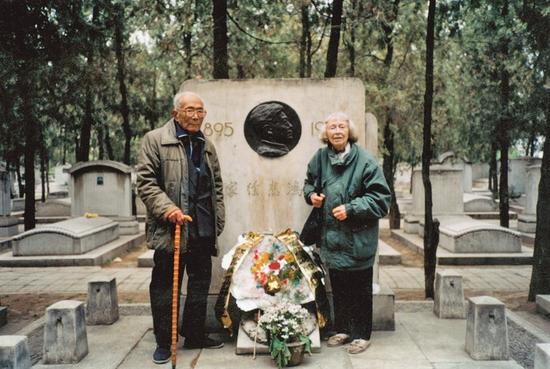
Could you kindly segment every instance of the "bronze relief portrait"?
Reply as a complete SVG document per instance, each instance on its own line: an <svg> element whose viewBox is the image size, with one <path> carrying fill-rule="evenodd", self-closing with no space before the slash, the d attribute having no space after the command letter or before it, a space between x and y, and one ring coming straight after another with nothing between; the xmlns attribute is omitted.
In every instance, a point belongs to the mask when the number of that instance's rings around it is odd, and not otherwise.
<svg viewBox="0 0 550 369"><path fill-rule="evenodd" d="M250 147L257 153L265 157L277 157L284 156L294 148L300 139L301 133L301 124L298 116L294 109L284 103L277 101L269 101L258 105L251 110L248 114L245 121L244 128L245 137Z"/></svg>

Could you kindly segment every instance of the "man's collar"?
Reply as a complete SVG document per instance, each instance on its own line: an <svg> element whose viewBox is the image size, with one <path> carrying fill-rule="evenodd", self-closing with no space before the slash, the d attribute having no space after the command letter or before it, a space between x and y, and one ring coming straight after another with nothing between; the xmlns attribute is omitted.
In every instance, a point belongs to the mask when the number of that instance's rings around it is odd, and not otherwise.
<svg viewBox="0 0 550 369"><path fill-rule="evenodd" d="M188 137L188 136L194 139L198 139L204 141L205 141L204 135L200 130L196 133L190 133L185 129L175 120L174 121L176 132L176 136L179 140L180 139L184 137Z"/></svg>

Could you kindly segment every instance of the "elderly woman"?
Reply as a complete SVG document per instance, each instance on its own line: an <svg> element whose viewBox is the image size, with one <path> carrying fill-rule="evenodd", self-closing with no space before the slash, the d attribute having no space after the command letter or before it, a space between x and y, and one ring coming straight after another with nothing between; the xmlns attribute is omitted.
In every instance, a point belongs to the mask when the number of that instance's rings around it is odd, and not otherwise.
<svg viewBox="0 0 550 369"><path fill-rule="evenodd" d="M365 351L369 347L372 328L372 299L373 267L378 240L378 220L387 214L390 200L390 191L375 157L356 144L358 138L354 124L346 114L339 112L328 115L320 138L327 146L319 150L308 165L304 189L304 196L307 203L323 210L324 219L319 247L322 260L329 271L333 297L334 317L333 335L328 339L327 346L332 347L348 344L348 352L354 354ZM321 173L321 193L315 193L315 181Z"/></svg>

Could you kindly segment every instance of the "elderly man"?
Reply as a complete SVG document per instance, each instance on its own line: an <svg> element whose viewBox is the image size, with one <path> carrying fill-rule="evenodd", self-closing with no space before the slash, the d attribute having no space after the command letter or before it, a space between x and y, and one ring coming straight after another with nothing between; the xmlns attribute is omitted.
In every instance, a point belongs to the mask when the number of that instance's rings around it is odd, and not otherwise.
<svg viewBox="0 0 550 369"><path fill-rule="evenodd" d="M138 192L147 209L147 245L154 250L154 263L150 286L150 297L157 348L153 355L153 361L158 364L170 361L171 325L171 306L174 248L174 230L176 226L182 226L179 286L185 269L188 275L187 296L184 307L181 334L185 337L184 348L220 348L224 344L206 336L205 325L208 292L211 280L212 256L218 255L217 238L224 228L224 217L223 188L218 158L213 145L200 131L206 112L203 101L196 93L180 92L174 98L172 117L165 125L146 134L143 139L138 161L137 176Z"/></svg>

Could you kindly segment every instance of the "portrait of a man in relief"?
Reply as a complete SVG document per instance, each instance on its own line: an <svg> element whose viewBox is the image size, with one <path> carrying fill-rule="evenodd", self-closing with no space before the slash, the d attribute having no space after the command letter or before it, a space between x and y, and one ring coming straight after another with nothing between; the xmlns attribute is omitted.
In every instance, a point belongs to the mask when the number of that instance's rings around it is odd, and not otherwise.
<svg viewBox="0 0 550 369"><path fill-rule="evenodd" d="M280 102L266 102L258 105L250 111L245 122L245 136L251 148L260 155L267 157L279 157L287 154L295 146L299 139L301 134L301 125L296 113L290 106Z"/></svg>

